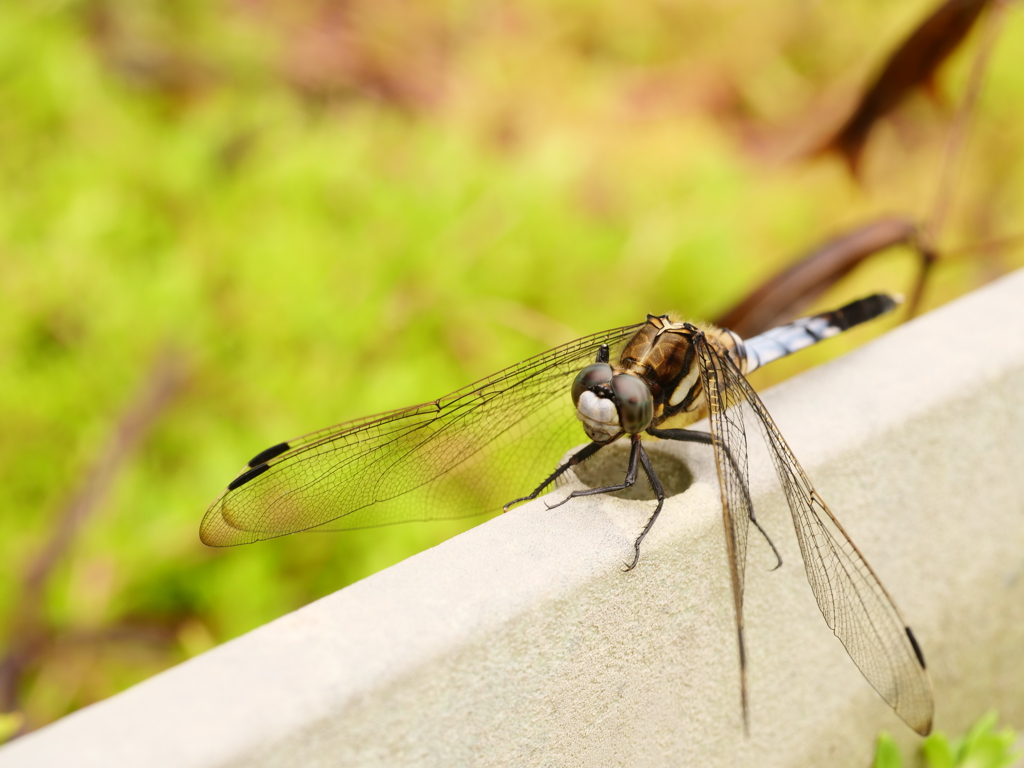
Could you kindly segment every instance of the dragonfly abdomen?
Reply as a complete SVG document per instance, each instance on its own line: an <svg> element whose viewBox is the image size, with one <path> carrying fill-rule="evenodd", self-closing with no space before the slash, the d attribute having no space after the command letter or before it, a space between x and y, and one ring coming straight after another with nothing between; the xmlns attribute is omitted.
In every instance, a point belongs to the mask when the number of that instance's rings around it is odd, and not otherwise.
<svg viewBox="0 0 1024 768"><path fill-rule="evenodd" d="M746 363L742 368L744 373L749 373L758 368L795 352L799 351L890 311L901 301L885 294L876 294L853 302L835 310L798 319L791 323L774 328L741 343Z"/></svg>

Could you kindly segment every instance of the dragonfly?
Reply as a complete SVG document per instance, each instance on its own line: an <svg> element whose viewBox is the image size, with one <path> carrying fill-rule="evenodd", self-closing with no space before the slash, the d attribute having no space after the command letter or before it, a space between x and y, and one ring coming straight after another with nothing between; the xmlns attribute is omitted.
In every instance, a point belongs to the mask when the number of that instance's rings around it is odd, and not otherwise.
<svg viewBox="0 0 1024 768"><path fill-rule="evenodd" d="M207 546L232 546L304 531L350 530L405 522L447 519L495 511L537 498L565 473L620 438L630 441L629 462L621 484L572 491L550 508L577 497L614 492L634 485L643 472L657 502L635 541L627 571L637 565L642 542L662 510L666 494L643 443L648 438L708 444L713 449L720 490L739 654L741 706L745 731L749 731L743 601L748 535L751 523L765 538L781 566L779 553L756 518L749 491L746 419L758 424L790 508L807 578L823 617L869 683L909 726L924 736L930 732L933 713L932 687L922 651L905 619L875 573L811 483L745 374L893 310L899 299L877 293L831 311L805 317L745 340L727 329L691 323L665 315L648 315L646 321L587 336L526 360L436 400L336 425L265 449L253 457L210 506L201 523L200 538ZM687 428L707 416L710 432ZM580 426L591 442L569 453L580 441Z"/></svg>

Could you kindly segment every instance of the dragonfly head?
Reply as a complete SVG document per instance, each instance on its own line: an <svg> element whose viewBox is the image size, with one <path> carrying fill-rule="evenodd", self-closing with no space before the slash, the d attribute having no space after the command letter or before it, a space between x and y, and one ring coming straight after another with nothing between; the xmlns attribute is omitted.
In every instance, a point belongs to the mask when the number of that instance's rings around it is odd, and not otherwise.
<svg viewBox="0 0 1024 768"><path fill-rule="evenodd" d="M609 364L600 362L586 366L577 376L572 387L572 395L577 414L589 438L599 443L606 443L623 433L638 434L649 426L653 417L653 399L646 382L628 373L615 372Z"/></svg>

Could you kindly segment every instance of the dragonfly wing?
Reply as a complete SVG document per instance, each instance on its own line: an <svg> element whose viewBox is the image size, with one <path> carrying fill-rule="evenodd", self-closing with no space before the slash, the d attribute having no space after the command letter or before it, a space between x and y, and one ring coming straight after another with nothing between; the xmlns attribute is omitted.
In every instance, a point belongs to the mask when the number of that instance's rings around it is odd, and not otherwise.
<svg viewBox="0 0 1024 768"><path fill-rule="evenodd" d="M745 401L756 414L789 504L808 580L824 618L868 681L906 723L923 736L930 732L934 707L931 683L920 648L900 612L874 572L812 485L756 393L730 359L716 355L718 362L718 385L738 401Z"/></svg>
<svg viewBox="0 0 1024 768"><path fill-rule="evenodd" d="M464 517L497 510L503 503L532 489L565 451L585 439L570 401L571 382L583 366L593 361L602 343L617 352L640 326L634 325L584 337L527 360L434 401L337 425L262 451L213 503L202 520L200 538L213 547L242 544L305 530L339 530L380 526L394 523Z"/></svg>
<svg viewBox="0 0 1024 768"><path fill-rule="evenodd" d="M743 595L749 524L753 514L749 491L747 460L747 442L742 411L729 390L729 381L725 357L717 353L702 335L695 338L700 376L708 411L722 502L728 556L734 601L741 675L741 699L744 724L748 724L746 685L746 660L743 627Z"/></svg>

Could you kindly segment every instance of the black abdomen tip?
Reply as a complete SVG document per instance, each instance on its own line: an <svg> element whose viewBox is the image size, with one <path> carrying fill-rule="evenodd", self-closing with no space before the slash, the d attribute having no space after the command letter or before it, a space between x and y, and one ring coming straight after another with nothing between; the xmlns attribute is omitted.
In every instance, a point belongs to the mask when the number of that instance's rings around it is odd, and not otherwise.
<svg viewBox="0 0 1024 768"><path fill-rule="evenodd" d="M269 465L262 463L245 471L233 480L229 485L227 490L232 491L242 486L269 469Z"/></svg>
<svg viewBox="0 0 1024 768"><path fill-rule="evenodd" d="M826 315L831 315L831 323L842 330L846 330L862 323L869 321L889 312L897 307L898 303L893 297L886 294L876 294L854 301Z"/></svg>
<svg viewBox="0 0 1024 768"><path fill-rule="evenodd" d="M290 446L287 442L283 442L270 447L260 452L248 462L248 467L255 467L268 461L290 450Z"/></svg>
<svg viewBox="0 0 1024 768"><path fill-rule="evenodd" d="M866 305L867 314L873 318L879 316L895 309L900 303L894 297L887 294L875 294L862 300Z"/></svg>

